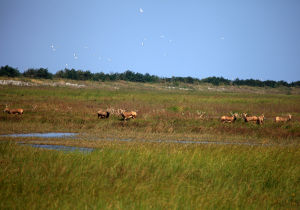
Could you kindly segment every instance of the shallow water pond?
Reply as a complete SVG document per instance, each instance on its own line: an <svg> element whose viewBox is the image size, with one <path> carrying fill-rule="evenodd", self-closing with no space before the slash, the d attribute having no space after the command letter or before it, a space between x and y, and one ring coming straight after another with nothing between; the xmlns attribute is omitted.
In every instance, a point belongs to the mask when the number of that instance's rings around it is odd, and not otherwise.
<svg viewBox="0 0 300 210"><path fill-rule="evenodd" d="M51 132L49 133L35 133L19 134L12 134L0 135L0 136L7 137L31 137L48 138L60 138L69 137L73 137L77 135L77 133L61 133Z"/></svg>

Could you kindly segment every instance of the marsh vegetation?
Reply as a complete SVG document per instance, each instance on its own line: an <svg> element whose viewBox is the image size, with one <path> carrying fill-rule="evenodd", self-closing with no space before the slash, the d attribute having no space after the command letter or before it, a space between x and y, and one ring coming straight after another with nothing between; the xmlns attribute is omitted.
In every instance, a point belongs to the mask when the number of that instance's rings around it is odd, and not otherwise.
<svg viewBox="0 0 300 210"><path fill-rule="evenodd" d="M13 108L21 108L25 110L23 116L8 115L3 112L0 116L1 134L14 133L43 132L67 132L94 133L103 137L116 136L134 138L156 138L163 139L194 138L198 139L202 137L215 139L235 139L240 137L241 141L246 138L259 142L265 141L272 142L299 142L300 132L300 96L296 94L289 95L283 94L267 94L203 91L192 90L188 91L176 89L172 90L162 90L144 85L131 83L124 84L114 83L100 83L99 85L85 88L55 87L31 87L1 86L0 102L4 109L6 104ZM239 118L230 125L220 123L220 117L231 112L258 115L264 114L266 119L262 125L258 126L253 123L243 123L243 119ZM97 111L111 108L132 111L137 111L138 117L126 123L120 121L120 116L112 115L106 120L97 118ZM293 121L286 123L274 124L276 116L287 116L289 112L293 117ZM206 113L200 117L199 113ZM111 88L120 86L122 88Z"/></svg>
<svg viewBox="0 0 300 210"><path fill-rule="evenodd" d="M287 93L285 89L254 88L250 90L230 87L222 91L210 90L203 88L183 85L175 88L166 88L170 84L144 84L125 82L98 82L83 82L85 88L40 86L0 86L0 103L4 111L6 104L13 108L23 108L23 115L14 115L0 112L0 134L9 134L55 132L70 132L79 133L77 138L58 138L54 139L34 137L20 137L0 136L0 153L0 208L60 209L106 208L110 209L123 208L147 209L154 208L158 209L175 208L185 209L216 208L266 209L270 208L295 209L299 208L300 152L300 96L296 88ZM39 149L17 144L18 140L30 144L46 144L95 148L92 153L84 154L79 152L69 153ZM246 123L240 116L232 123L222 123L220 117L231 113L247 113L258 116L264 113L265 119L262 124ZM123 121L121 116L112 114L107 118L98 118L97 112L101 110L121 109L137 112L137 118ZM215 144L178 144L169 140L250 143L269 146ZM279 123L275 123L275 116L287 117L290 113L293 117L291 121ZM108 139L130 139L133 141L112 141Z"/></svg>

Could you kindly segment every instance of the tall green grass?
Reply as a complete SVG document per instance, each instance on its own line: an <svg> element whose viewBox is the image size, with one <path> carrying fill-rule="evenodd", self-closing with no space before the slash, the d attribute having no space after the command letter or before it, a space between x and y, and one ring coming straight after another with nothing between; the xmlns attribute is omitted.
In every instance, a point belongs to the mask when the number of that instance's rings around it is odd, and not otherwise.
<svg viewBox="0 0 300 210"><path fill-rule="evenodd" d="M0 209L97 209L101 208L110 209L215 209L298 209L300 204L299 186L300 174L300 153L299 147L262 147L206 145L180 145L176 144L126 143L99 142L94 146L99 149L90 154L68 153L35 149L28 146L21 146L11 143L0 143Z"/></svg>

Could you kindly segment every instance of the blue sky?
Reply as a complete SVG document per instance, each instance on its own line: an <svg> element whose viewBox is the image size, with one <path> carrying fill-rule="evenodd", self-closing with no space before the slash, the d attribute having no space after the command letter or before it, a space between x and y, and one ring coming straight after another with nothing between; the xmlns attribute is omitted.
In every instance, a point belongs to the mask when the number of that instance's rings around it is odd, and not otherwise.
<svg viewBox="0 0 300 210"><path fill-rule="evenodd" d="M18 68L21 72L31 67L35 68L44 67L53 73L66 67L97 72L123 72L128 69L135 72L155 74L162 77L181 76L192 76L200 79L211 76L222 76L229 79L248 79L296 81L300 80L300 0L294 0L193 0L180 1L168 0L132 0L64 1L54 0L50 1L32 0L0 0L0 66L9 65Z"/></svg>

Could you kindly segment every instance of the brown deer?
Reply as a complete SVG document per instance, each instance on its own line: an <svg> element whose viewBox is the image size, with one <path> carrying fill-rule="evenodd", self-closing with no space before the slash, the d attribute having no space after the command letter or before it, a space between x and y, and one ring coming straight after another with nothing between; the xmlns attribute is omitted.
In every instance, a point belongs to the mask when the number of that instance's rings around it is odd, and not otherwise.
<svg viewBox="0 0 300 210"><path fill-rule="evenodd" d="M109 118L110 112L106 111L99 110L97 113L99 119L100 118Z"/></svg>
<svg viewBox="0 0 300 210"><path fill-rule="evenodd" d="M133 119L137 117L137 113L135 111L131 111L129 112L123 111L121 114L122 117L124 121L128 119L132 119L131 118Z"/></svg>
<svg viewBox="0 0 300 210"><path fill-rule="evenodd" d="M6 104L6 108L2 111L7 113L10 114L17 114L22 115L24 110L22 109L9 109L7 105Z"/></svg>
<svg viewBox="0 0 300 210"><path fill-rule="evenodd" d="M258 117L258 121L257 122L258 124L262 124L264 120L265 116L264 118L264 114L262 114L262 115Z"/></svg>
<svg viewBox="0 0 300 210"><path fill-rule="evenodd" d="M263 114L260 116L259 117L255 116L247 116L247 113L243 113L242 116L245 122L256 122L258 124L262 124L264 120L264 114Z"/></svg>
<svg viewBox="0 0 300 210"><path fill-rule="evenodd" d="M290 114L289 113L288 117L278 117L278 115L275 119L275 121L276 123L281 122L286 122L291 120L292 119L292 115Z"/></svg>
<svg viewBox="0 0 300 210"><path fill-rule="evenodd" d="M222 116L221 118L221 122L225 123L226 122L230 123L235 122L236 118L237 120L238 115L237 113L233 114L232 114L231 118L230 116Z"/></svg>
<svg viewBox="0 0 300 210"><path fill-rule="evenodd" d="M243 113L242 116L245 122L257 122L258 121L258 117L256 116L247 116L247 113Z"/></svg>

